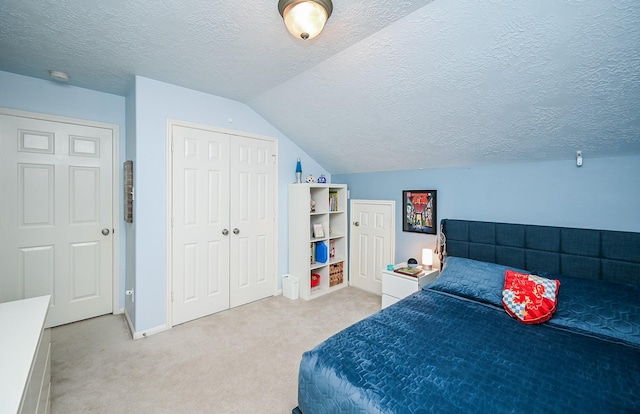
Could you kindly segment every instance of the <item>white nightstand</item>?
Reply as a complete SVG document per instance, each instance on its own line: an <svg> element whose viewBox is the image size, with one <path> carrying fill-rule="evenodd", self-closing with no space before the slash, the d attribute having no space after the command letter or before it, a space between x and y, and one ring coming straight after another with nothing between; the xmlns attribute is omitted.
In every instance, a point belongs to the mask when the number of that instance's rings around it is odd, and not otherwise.
<svg viewBox="0 0 640 414"><path fill-rule="evenodd" d="M438 276L439 272L437 269L427 270L419 277L415 277L401 274L385 268L382 272L382 307L383 309L419 290L428 283L432 281ZM395 268L405 267L407 264L395 265Z"/></svg>

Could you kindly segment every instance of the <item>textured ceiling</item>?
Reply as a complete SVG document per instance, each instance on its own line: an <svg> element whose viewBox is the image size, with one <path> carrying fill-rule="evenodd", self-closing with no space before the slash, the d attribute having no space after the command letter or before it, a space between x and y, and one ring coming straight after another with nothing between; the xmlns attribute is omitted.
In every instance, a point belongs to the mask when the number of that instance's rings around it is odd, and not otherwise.
<svg viewBox="0 0 640 414"><path fill-rule="evenodd" d="M277 0L241 0L229 2L205 0L148 2L77 0L0 0L0 70L46 79L49 68L68 71L73 85L124 96L132 85L134 74L245 102L334 174L574 158L576 150L582 150L585 158L640 153L640 3L636 0L555 0L543 1L483 0L387 1L334 0L334 12L321 36L303 43L288 34L277 11Z"/></svg>

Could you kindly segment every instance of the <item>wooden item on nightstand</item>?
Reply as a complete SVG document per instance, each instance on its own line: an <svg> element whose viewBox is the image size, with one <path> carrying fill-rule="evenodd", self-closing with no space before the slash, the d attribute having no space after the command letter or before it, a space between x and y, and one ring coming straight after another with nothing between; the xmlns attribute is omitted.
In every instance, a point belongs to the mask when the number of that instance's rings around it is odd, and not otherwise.
<svg viewBox="0 0 640 414"><path fill-rule="evenodd" d="M439 274L438 269L426 270L418 277L406 275L390 270L384 269L382 272L382 307L383 309L419 290L424 286L435 279ZM406 264L395 265L394 269L406 267Z"/></svg>

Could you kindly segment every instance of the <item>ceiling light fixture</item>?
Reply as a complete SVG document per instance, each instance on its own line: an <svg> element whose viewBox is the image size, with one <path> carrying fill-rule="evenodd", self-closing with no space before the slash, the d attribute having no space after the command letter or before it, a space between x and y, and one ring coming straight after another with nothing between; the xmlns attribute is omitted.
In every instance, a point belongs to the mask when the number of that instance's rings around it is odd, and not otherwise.
<svg viewBox="0 0 640 414"><path fill-rule="evenodd" d="M69 76L66 72L53 70L50 70L49 73L50 76L53 80L61 82L68 82L69 80Z"/></svg>
<svg viewBox="0 0 640 414"><path fill-rule="evenodd" d="M331 0L279 0L278 7L280 13L288 30L293 36L304 40L316 37L322 30L328 18L331 16L333 7Z"/></svg>

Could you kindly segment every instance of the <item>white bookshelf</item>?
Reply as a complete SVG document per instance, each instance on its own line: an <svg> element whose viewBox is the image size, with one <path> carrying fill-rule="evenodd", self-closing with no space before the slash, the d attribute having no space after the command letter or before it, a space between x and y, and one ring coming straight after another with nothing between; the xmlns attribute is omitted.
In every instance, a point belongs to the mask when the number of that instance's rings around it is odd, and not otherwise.
<svg viewBox="0 0 640 414"><path fill-rule="evenodd" d="M347 186L343 184L289 184L289 274L300 277L300 297L309 300L323 295L344 287L348 285L347 240ZM326 262L311 261L311 244L325 243L328 251ZM321 237L314 237L314 225L321 225L324 233ZM337 207L333 210L329 199L332 194L337 195ZM320 276L318 286L311 287L313 274ZM342 266L342 276L341 280L334 275L339 272ZM311 200L315 201L315 211L311 211ZM333 280L330 276L334 274ZM332 245L334 251L332 255Z"/></svg>

